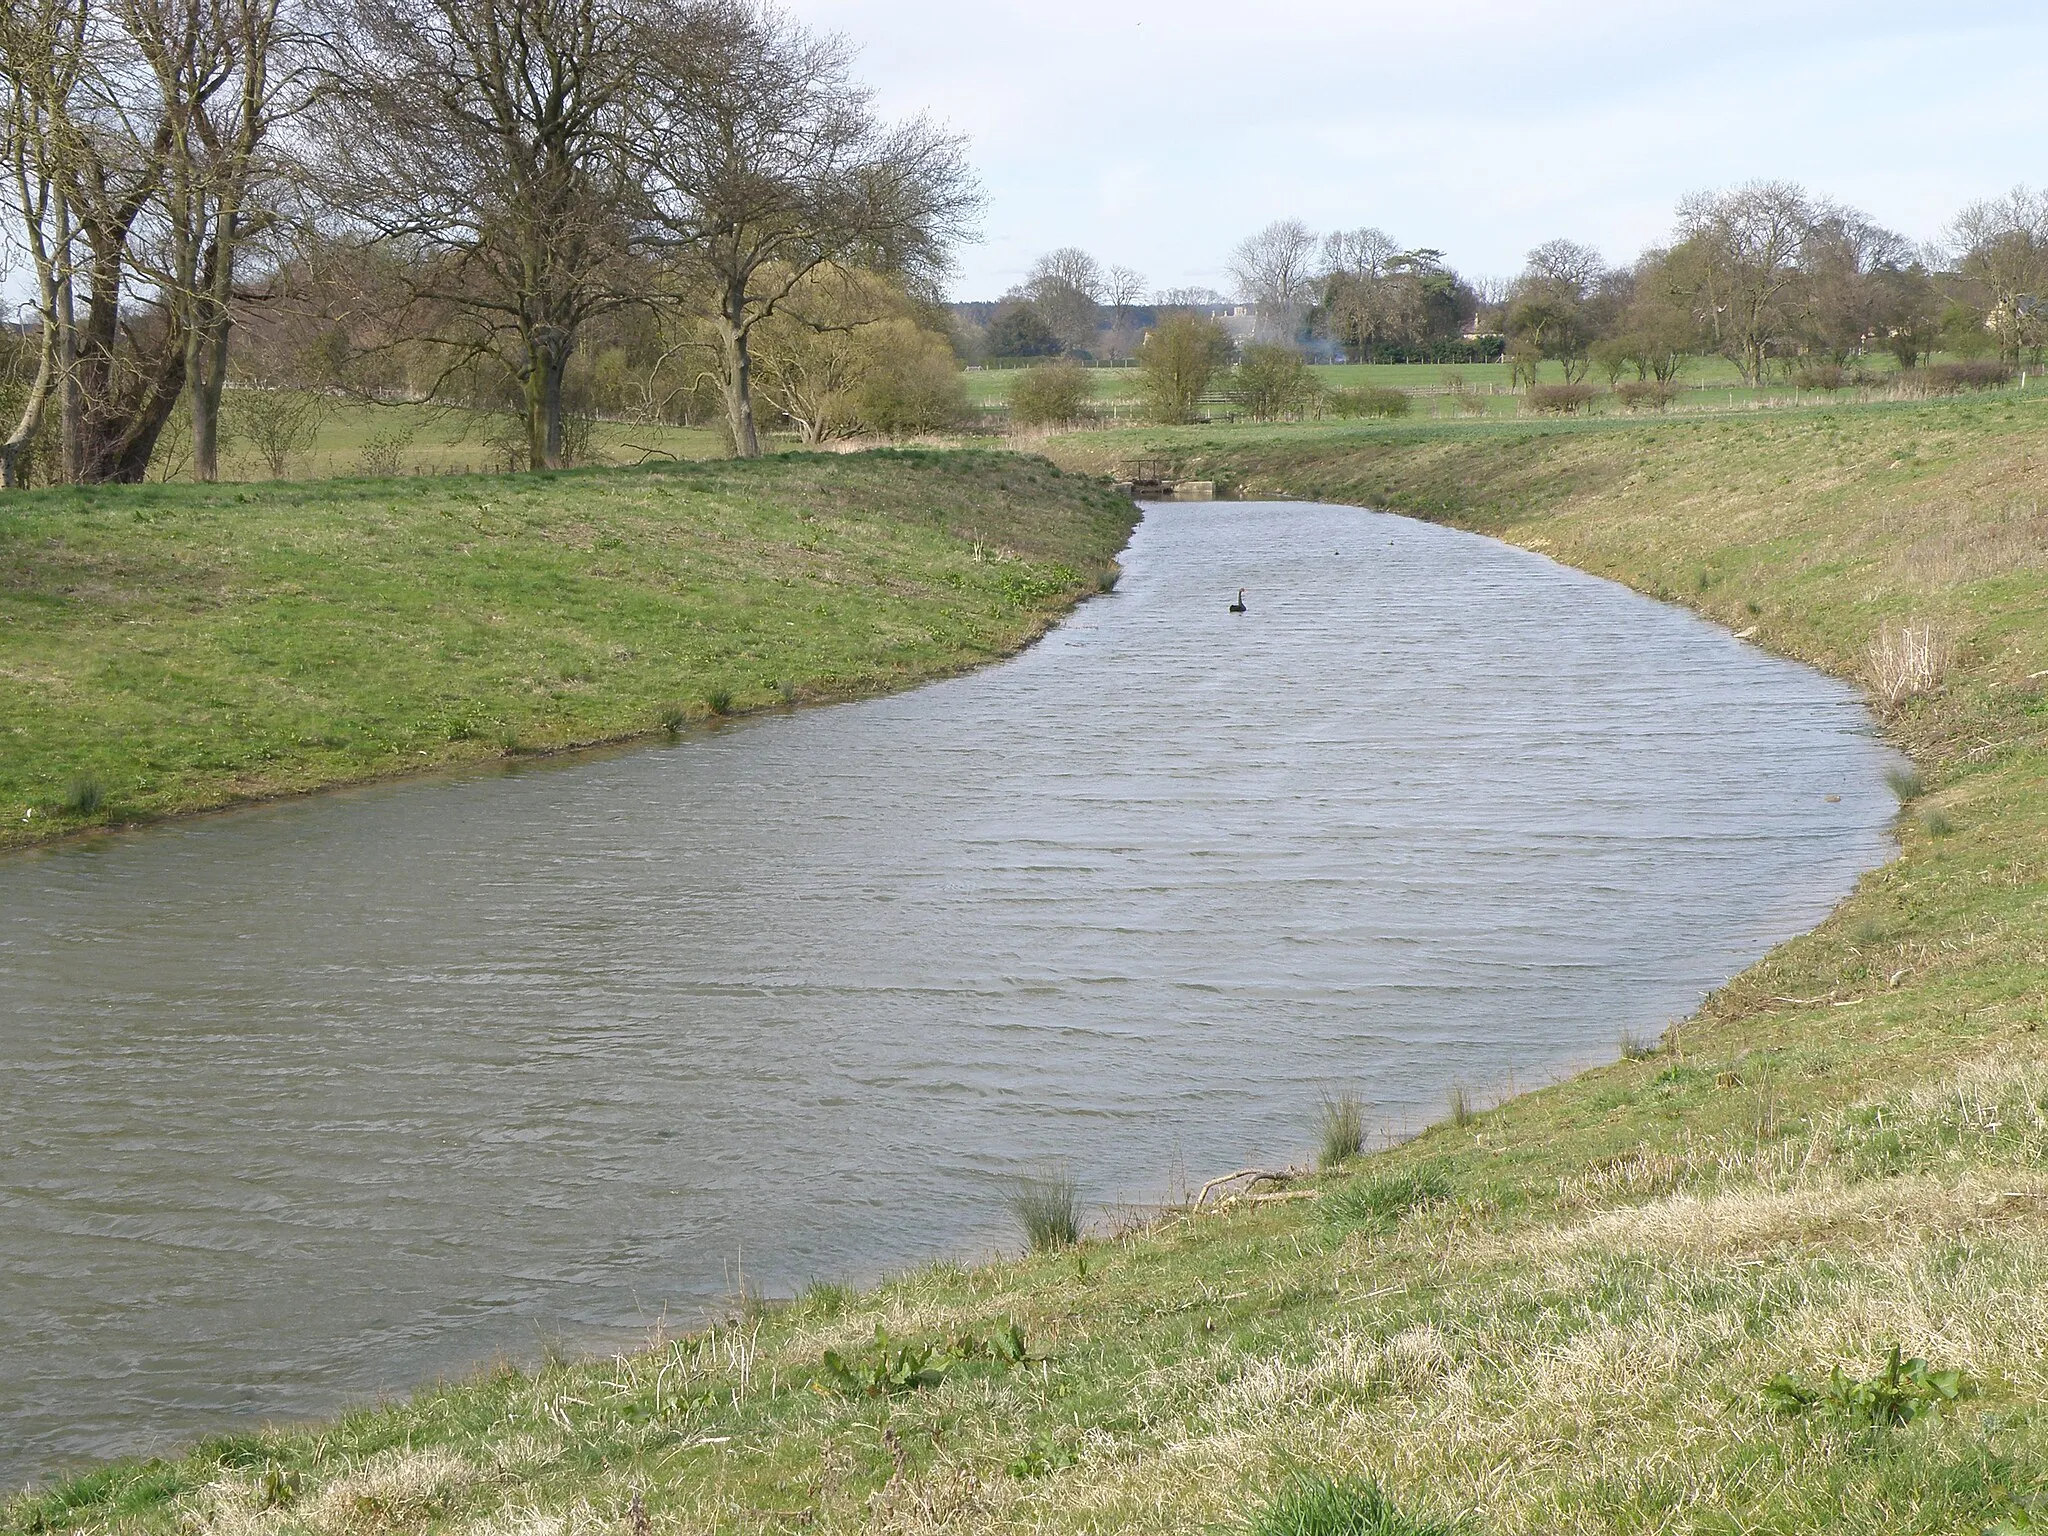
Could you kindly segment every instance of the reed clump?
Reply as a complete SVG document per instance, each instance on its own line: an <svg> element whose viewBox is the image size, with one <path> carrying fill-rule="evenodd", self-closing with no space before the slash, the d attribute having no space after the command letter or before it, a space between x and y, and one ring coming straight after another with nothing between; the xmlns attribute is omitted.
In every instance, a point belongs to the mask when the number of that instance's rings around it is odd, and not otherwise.
<svg viewBox="0 0 2048 1536"><path fill-rule="evenodd" d="M1080 1240L1081 1214L1078 1185L1066 1169L1062 1167L1017 1179L1007 1195L1007 1204L1031 1252L1046 1252L1074 1245Z"/></svg>
<svg viewBox="0 0 2048 1536"><path fill-rule="evenodd" d="M1319 1105L1319 1166L1325 1169L1333 1168L1360 1154L1363 1149L1365 1134L1365 1106L1354 1092L1345 1090L1335 1095L1324 1094Z"/></svg>

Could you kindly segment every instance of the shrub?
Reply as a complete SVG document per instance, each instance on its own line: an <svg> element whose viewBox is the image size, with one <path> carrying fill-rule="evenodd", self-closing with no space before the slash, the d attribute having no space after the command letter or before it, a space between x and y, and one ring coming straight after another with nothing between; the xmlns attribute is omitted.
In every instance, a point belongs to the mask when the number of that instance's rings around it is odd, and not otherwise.
<svg viewBox="0 0 2048 1536"><path fill-rule="evenodd" d="M1852 381L1846 370L1839 364L1823 362L1814 362L1802 365L1792 373L1792 381L1797 388L1816 390L1832 393L1840 390Z"/></svg>
<svg viewBox="0 0 2048 1536"><path fill-rule="evenodd" d="M310 391L254 387L237 389L227 394L224 413L229 418L224 433L248 442L274 479L284 479L298 458L313 447L329 406L325 397Z"/></svg>
<svg viewBox="0 0 2048 1536"><path fill-rule="evenodd" d="M1086 369L1071 361L1063 360L1031 367L1018 374L1011 392L1010 412L1013 423L1023 427L1068 425L1081 417L1092 394L1092 382Z"/></svg>
<svg viewBox="0 0 2048 1536"><path fill-rule="evenodd" d="M1993 360L1969 360L1936 364L1901 375L1902 380L1909 388L1933 395L1953 395L1969 390L1979 390L2001 386L2011 381L2012 371L2006 364Z"/></svg>
<svg viewBox="0 0 2048 1536"><path fill-rule="evenodd" d="M1451 1536L1454 1528L1439 1522L1415 1518L1398 1509L1372 1481L1351 1477L1334 1478L1318 1474L1298 1474L1269 1499L1250 1521L1251 1536Z"/></svg>
<svg viewBox="0 0 2048 1536"><path fill-rule="evenodd" d="M1326 1095L1320 1101L1320 1142L1319 1165L1325 1169L1335 1167L1362 1151L1364 1139L1364 1106L1353 1092L1347 1090L1334 1097Z"/></svg>
<svg viewBox="0 0 2048 1536"><path fill-rule="evenodd" d="M1661 411L1668 408L1676 392L1670 384L1654 380L1627 381L1617 386L1614 392L1625 408L1634 411L1647 406Z"/></svg>
<svg viewBox="0 0 2048 1536"><path fill-rule="evenodd" d="M1229 338L1213 320L1183 311L1168 314L1144 340L1138 352L1142 386L1152 416L1165 424L1186 423L1195 420L1199 402L1229 351Z"/></svg>
<svg viewBox="0 0 2048 1536"><path fill-rule="evenodd" d="M1310 371L1299 351L1281 344L1255 344L1244 347L1240 364L1232 376L1229 396L1255 420L1267 421L1305 413L1321 399L1326 389Z"/></svg>
<svg viewBox="0 0 2048 1536"><path fill-rule="evenodd" d="M885 436L902 437L957 428L969 412L964 377L945 337L903 323L887 327L890 336L874 340L872 362L854 397L854 414L867 430Z"/></svg>
<svg viewBox="0 0 2048 1536"><path fill-rule="evenodd" d="M1460 392L1454 396L1459 409L1468 415L1475 416L1488 414L1490 408L1486 397L1472 393Z"/></svg>
<svg viewBox="0 0 2048 1536"><path fill-rule="evenodd" d="M1590 403L1596 392L1593 386L1580 382L1567 384L1549 385L1531 384L1525 397L1529 408L1538 412L1560 414L1575 414Z"/></svg>
<svg viewBox="0 0 2048 1536"><path fill-rule="evenodd" d="M390 429L369 435L359 449L356 468L360 475L375 478L392 478L400 473L404 454L414 441L415 433L411 426L396 426Z"/></svg>
<svg viewBox="0 0 2048 1536"><path fill-rule="evenodd" d="M90 816L97 813L106 803L107 792L103 782L95 773L88 771L77 775L70 781L60 802L62 811L67 815Z"/></svg>
<svg viewBox="0 0 2048 1536"><path fill-rule="evenodd" d="M1399 389L1367 386L1358 386L1336 390L1328 396L1328 407L1333 414L1342 418L1375 417L1391 418L1405 415L1410 411L1412 403L1407 393ZM1461 400L1469 401L1477 397L1461 396ZM1480 410L1485 408L1482 400Z"/></svg>
<svg viewBox="0 0 2048 1536"><path fill-rule="evenodd" d="M1008 1208L1019 1223L1031 1252L1042 1252L1073 1245L1080 1239L1079 1190L1068 1172L1058 1168L1050 1173L1018 1179L1008 1197Z"/></svg>

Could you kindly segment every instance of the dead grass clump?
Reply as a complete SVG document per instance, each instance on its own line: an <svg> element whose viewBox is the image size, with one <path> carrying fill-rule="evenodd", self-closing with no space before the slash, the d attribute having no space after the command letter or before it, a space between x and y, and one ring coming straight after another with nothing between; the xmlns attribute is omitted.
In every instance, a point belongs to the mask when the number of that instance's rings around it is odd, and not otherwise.
<svg viewBox="0 0 2048 1536"><path fill-rule="evenodd" d="M1953 646L1947 636L1930 624L1894 626L1887 622L1870 645L1868 655L1873 685L1880 701L1887 709L1897 709L1909 699L1938 691L1953 659Z"/></svg>

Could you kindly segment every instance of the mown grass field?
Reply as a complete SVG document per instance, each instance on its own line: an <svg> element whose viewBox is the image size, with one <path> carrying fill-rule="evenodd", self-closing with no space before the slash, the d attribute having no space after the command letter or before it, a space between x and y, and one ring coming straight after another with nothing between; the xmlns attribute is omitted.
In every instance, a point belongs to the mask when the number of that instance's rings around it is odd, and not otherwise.
<svg viewBox="0 0 2048 1536"><path fill-rule="evenodd" d="M1685 421L1202 429L1074 436L1051 446L1069 468L1107 472L1126 456L1162 457L1251 494L1342 498L1480 528L1699 609L1778 650L1855 678L1885 621L1933 625L1954 652L1943 685L1890 717L1925 781L1902 784L1901 859L1869 877L1833 919L1714 994L1698 1015L1609 1067L1457 1120L1257 1200L1092 1237L1079 1247L976 1269L937 1264L863 1295L820 1285L786 1305L738 1301L720 1326L625 1358L492 1372L321 1425L224 1436L175 1459L110 1467L13 1502L4 1529L209 1533L982 1532L1532 1532L2021 1532L2048 1518L2048 742L2048 527L2038 503L2048 404L2003 399ZM1364 1512L1374 1486L1394 1512L1377 1524L1280 1522L1270 1501L1308 1473L1322 1478L1324 1513ZM1885 1374L1894 1345L1928 1367Z"/></svg>
<svg viewBox="0 0 2048 1536"><path fill-rule="evenodd" d="M1449 421L1527 417L1529 410L1506 362L1486 364L1313 364L1309 372L1331 390L1368 386L1396 389L1410 395L1412 416ZM1717 354L1688 358L1676 382L1678 394L1663 415L1790 407L1828 407L1828 398L1777 378L1761 386L1744 385L1733 364ZM1108 417L1112 430L1140 425L1144 416L1141 372L1132 367L1100 367L1089 369L1095 409ZM997 416L1006 409L1019 369L971 369L965 376L970 404L981 413ZM1862 367L1876 383L1843 390L1831 404L1856 404L1887 393L1886 380L1897 371L1888 356L1866 359ZM1609 393L1604 375L1589 378L1599 393L1587 409L1588 414L1627 414L1626 407ZM1545 384L1564 383L1563 366L1554 360L1541 363L1538 379ZM1231 409L1220 397L1225 385L1219 376L1209 414L1223 421Z"/></svg>
<svg viewBox="0 0 2048 1536"><path fill-rule="evenodd" d="M1106 577L1135 514L1103 486L1013 454L884 452L509 476L43 490L0 498L0 846L400 772L548 751L678 727L718 714L899 687L1015 650Z"/></svg>

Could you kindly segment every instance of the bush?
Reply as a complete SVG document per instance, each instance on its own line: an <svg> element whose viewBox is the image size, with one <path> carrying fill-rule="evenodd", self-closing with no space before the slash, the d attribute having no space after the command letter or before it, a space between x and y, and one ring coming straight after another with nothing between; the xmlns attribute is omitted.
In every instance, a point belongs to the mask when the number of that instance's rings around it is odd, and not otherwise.
<svg viewBox="0 0 2048 1536"><path fill-rule="evenodd" d="M897 437L952 430L966 417L969 408L963 375L946 338L900 322L887 328L889 336L876 339L873 364L856 393L853 409L863 427L876 434Z"/></svg>
<svg viewBox="0 0 2048 1536"><path fill-rule="evenodd" d="M1989 360L1972 360L1931 365L1901 376L1910 386L1933 395L1953 395L1969 390L1979 390L2006 385L2012 378L2012 369L2001 362Z"/></svg>
<svg viewBox="0 0 2048 1536"><path fill-rule="evenodd" d="M1026 368L1017 376L1011 392L1010 415L1014 424L1023 427L1067 425L1081 418L1092 395L1092 382L1086 369L1071 361L1065 360Z"/></svg>
<svg viewBox="0 0 2048 1536"><path fill-rule="evenodd" d="M1333 1478L1317 1474L1298 1474L1279 1490L1250 1521L1251 1536L1451 1536L1454 1528L1438 1522L1418 1519L1399 1510L1372 1481L1351 1477Z"/></svg>
<svg viewBox="0 0 2048 1536"><path fill-rule="evenodd" d="M1321 399L1326 390L1311 372L1301 354L1292 347L1279 344L1255 344L1244 347L1240 364L1233 374L1229 396L1255 420L1267 421L1305 413Z"/></svg>
<svg viewBox="0 0 2048 1536"><path fill-rule="evenodd" d="M1525 398L1530 409L1538 412L1560 414L1575 414L1588 405L1597 393L1592 385L1581 382L1555 385L1531 385Z"/></svg>
<svg viewBox="0 0 2048 1536"><path fill-rule="evenodd" d="M359 451L356 466L359 475L374 478L391 478L400 474L404 456L414 440L415 433L413 427L401 425L368 435Z"/></svg>
<svg viewBox="0 0 2048 1536"><path fill-rule="evenodd" d="M67 815L92 816L102 809L108 798L103 781L94 772L88 771L75 776L68 784L61 802L61 808Z"/></svg>
<svg viewBox="0 0 2048 1536"><path fill-rule="evenodd" d="M1816 390L1831 393L1838 391L1852 381L1847 371L1839 364L1823 362L1803 364L1792 373L1792 381L1797 389Z"/></svg>
<svg viewBox="0 0 2048 1536"><path fill-rule="evenodd" d="M1671 385L1653 380L1625 382L1617 386L1614 392L1627 410L1634 411L1646 407L1663 410L1669 407L1675 392Z"/></svg>
<svg viewBox="0 0 2048 1536"><path fill-rule="evenodd" d="M1359 386L1334 390L1328 397L1328 407L1332 414L1342 418L1377 417L1390 418L1405 415L1410 411L1412 402L1407 393L1399 389L1367 386Z"/></svg>
<svg viewBox="0 0 2048 1536"><path fill-rule="evenodd" d="M248 387L229 391L224 400L223 438L231 436L247 443L275 480L286 478L296 461L313 447L328 410L327 398L311 391L276 388Z"/></svg>
<svg viewBox="0 0 2048 1536"><path fill-rule="evenodd" d="M1195 421L1200 400L1228 352L1229 338L1214 321L1184 311L1168 314L1142 342L1139 353L1142 386L1152 417L1162 423L1177 424Z"/></svg>

